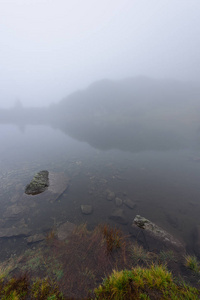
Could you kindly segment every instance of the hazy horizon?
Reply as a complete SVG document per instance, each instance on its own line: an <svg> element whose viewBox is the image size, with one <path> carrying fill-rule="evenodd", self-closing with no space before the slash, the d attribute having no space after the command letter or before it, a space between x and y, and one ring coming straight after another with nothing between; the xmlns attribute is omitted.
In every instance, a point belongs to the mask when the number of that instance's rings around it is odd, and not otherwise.
<svg viewBox="0 0 200 300"><path fill-rule="evenodd" d="M12 107L18 98L24 106L46 106L52 103L56 103L70 94L77 90L86 88L94 82L104 78L114 80L130 77L141 76L156 78L170 78L178 80L200 82L200 59L198 51L200 43L200 35L199 16L200 2L196 0L189 1L167 0L145 0L127 1L117 0L96 2L91 0L70 2L62 0L58 2L42 0L33 2L25 0L2 0L0 4L1 50L0 61L1 65L0 76L1 85L0 92L0 107Z"/></svg>

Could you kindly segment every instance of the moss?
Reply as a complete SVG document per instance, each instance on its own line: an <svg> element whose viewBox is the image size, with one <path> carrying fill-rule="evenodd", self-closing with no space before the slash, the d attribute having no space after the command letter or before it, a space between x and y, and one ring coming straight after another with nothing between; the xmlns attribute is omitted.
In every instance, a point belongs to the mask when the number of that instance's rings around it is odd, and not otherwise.
<svg viewBox="0 0 200 300"><path fill-rule="evenodd" d="M31 182L26 186L25 193L28 194L35 195L44 192L49 185L49 180L48 175L49 177L49 172L45 170L43 171L41 171L35 175Z"/></svg>

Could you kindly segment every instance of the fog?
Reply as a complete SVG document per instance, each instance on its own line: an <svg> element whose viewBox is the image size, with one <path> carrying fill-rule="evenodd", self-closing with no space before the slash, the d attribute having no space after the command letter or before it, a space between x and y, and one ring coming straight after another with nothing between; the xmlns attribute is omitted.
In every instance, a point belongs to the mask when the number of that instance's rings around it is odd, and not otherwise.
<svg viewBox="0 0 200 300"><path fill-rule="evenodd" d="M77 90L84 89L93 82L105 78L114 80L141 75L157 78L171 78L180 80L199 81L200 77L200 58L199 54L200 36L199 16L200 4L199 0L137 0L83 1L77 0L73 1L19 0L0 0L0 66L0 107L11 107L19 98L24 106L45 106L53 102L57 103L68 95Z"/></svg>
<svg viewBox="0 0 200 300"><path fill-rule="evenodd" d="M199 179L200 175L200 84L200 26L199 22L200 0L117 0L101 1L87 0L83 1L45 0L0 0L0 7L0 205L0 261L18 254L32 246L27 239L41 234L45 236L63 223L70 222L76 225L87 223L90 230L101 224L107 224L122 229L134 242L138 241L132 225L134 217L138 214L156 223L179 240L186 252L200 256L200 201ZM26 195L25 188L40 170L46 170L50 173L49 186L41 195ZM140 241L143 246L150 249L145 239Z"/></svg>
<svg viewBox="0 0 200 300"><path fill-rule="evenodd" d="M12 124L17 125L21 132L24 133L29 125L45 125L63 132L65 134L81 142L85 142L94 148L102 150L117 149L133 152L152 151L162 151L184 149L194 149L198 150L200 145L200 121L199 117L200 105L200 89L198 84L172 80L160 79L158 80L146 77L133 77L120 80L101 80L89 85L86 89L77 91L71 94L57 103L44 107L23 107L20 101L16 102L15 106L9 109L0 109L0 124ZM55 134L52 130L52 141ZM41 143L38 139L37 144Z"/></svg>

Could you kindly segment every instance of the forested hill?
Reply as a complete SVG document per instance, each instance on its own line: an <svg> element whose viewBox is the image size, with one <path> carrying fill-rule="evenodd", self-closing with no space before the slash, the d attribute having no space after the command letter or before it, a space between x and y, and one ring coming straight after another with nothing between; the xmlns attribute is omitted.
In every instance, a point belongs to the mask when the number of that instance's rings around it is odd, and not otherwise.
<svg viewBox="0 0 200 300"><path fill-rule="evenodd" d="M90 115L90 113L95 113L98 115L119 113L133 114L135 115L138 110L142 110L153 109L153 107L165 106L166 107L177 107L188 105L192 102L198 105L200 97L200 89L198 85L193 83L188 83L171 80L158 80L145 77L137 77L114 81L108 80L102 80L94 83L84 90L78 91L70 95L58 103L58 106L64 113L69 112L75 114Z"/></svg>
<svg viewBox="0 0 200 300"><path fill-rule="evenodd" d="M142 77L113 81L109 80L102 80L94 83L84 90L80 90L70 95L56 104L53 104L45 108L28 108L18 107L7 110L0 110L0 123L14 123L24 128L29 124L45 124L61 130L74 138L88 143L94 147L102 149L118 148L133 151L178 149L200 144L200 89L197 84L168 80L159 80Z"/></svg>
<svg viewBox="0 0 200 300"><path fill-rule="evenodd" d="M113 148L128 149L132 151L137 151L150 149L155 150L177 149L191 145L199 141L199 136L200 120L199 116L200 108L200 88L195 83L187 83L170 80L159 80L142 77L114 81L106 80L99 81L90 85L87 89L75 92L55 105L54 110L57 114L58 118L54 119L54 125L73 137L82 141L86 141L94 147L106 149Z"/></svg>

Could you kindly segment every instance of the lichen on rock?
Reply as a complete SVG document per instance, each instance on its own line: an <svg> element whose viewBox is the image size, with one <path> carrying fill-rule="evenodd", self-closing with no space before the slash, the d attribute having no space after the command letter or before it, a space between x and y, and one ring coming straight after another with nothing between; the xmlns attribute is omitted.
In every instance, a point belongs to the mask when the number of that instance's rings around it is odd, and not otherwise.
<svg viewBox="0 0 200 300"><path fill-rule="evenodd" d="M164 248L177 250L183 252L185 251L185 244L178 240L173 236L169 233L154 223L143 217L137 214L133 221L132 228L137 236L138 240L140 235L137 229L137 228L141 231L143 232L142 237L144 237L145 243L148 244L148 249L155 248L163 249Z"/></svg>
<svg viewBox="0 0 200 300"><path fill-rule="evenodd" d="M36 195L41 193L45 191L49 185L49 172L45 170L38 172L34 177L30 183L26 186L25 193L29 195Z"/></svg>

